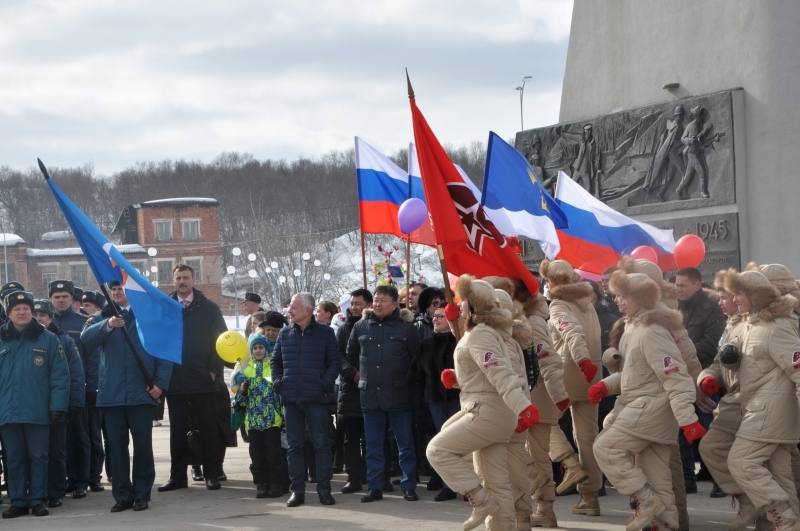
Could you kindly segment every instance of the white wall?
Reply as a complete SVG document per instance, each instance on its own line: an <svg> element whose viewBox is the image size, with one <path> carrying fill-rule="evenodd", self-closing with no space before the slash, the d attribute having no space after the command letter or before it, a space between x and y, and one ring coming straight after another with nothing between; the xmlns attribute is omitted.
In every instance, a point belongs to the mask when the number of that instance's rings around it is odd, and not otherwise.
<svg viewBox="0 0 800 531"><path fill-rule="evenodd" d="M789 0L575 0L560 114L560 122L586 119L622 108L630 108L743 86L744 157L737 157L744 167L737 167L737 198L740 216L743 262L785 263L800 277L800 125L800 2ZM662 90L662 84L679 81L681 88L673 92Z"/></svg>

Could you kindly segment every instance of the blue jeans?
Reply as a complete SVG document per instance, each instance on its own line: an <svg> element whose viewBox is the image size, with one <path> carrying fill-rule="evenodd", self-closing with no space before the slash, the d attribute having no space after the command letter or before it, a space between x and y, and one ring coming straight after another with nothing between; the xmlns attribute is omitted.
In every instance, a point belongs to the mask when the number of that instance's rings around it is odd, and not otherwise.
<svg viewBox="0 0 800 531"><path fill-rule="evenodd" d="M328 404L284 404L288 449L287 454L288 470L291 482L290 490L294 493L304 494L306 470L304 458L304 435L306 422L308 424L311 441L315 452L317 488L317 493L330 493L331 489L332 469L332 457L328 434L329 421Z"/></svg>
<svg viewBox="0 0 800 531"><path fill-rule="evenodd" d="M454 401L440 402L430 402L428 405L435 428L437 433L441 431L443 425L446 421L448 419L455 414L460 411L460 400L452 400Z"/></svg>
<svg viewBox="0 0 800 531"><path fill-rule="evenodd" d="M366 457L368 489L373 490L381 490L383 485L383 474L385 461L384 454L384 446L387 418L394 433L398 445L399 455L399 464L403 473L401 481L401 490L416 489L416 459L412 432L413 410L391 412L377 411L364 411L364 422L366 445Z"/></svg>

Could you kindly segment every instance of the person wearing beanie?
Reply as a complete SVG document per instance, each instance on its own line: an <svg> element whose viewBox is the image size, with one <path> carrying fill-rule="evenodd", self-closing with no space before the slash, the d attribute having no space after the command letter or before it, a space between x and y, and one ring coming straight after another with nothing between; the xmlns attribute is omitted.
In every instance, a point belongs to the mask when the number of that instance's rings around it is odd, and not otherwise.
<svg viewBox="0 0 800 531"><path fill-rule="evenodd" d="M511 328L513 321L510 311L499 307L492 284L463 274L457 281L456 292L460 299L460 311L465 323L466 332L457 345L455 353L455 370L443 370L441 378L445 388L460 387L461 410L446 421L441 432L430 441L426 453L429 461L449 487L456 492L465 493L472 506L472 513L462 526L465 531L478 527L489 515L495 515L497 525L513 529L515 511L508 469L508 442L514 432L522 433L538 422L538 411L530 402L530 395L522 389L512 366L502 332ZM484 481L462 457L474 453L474 461L485 471Z"/></svg>
<svg viewBox="0 0 800 531"><path fill-rule="evenodd" d="M256 498L275 498L284 494L283 485L286 465L281 446L281 428L284 413L279 397L273 388L270 366L270 359L274 344L261 334L255 333L250 336L249 341L250 354L244 369L236 378L237 383L242 386L241 391L247 396L246 417L250 439L249 448L253 481L257 488Z"/></svg>
<svg viewBox="0 0 800 531"><path fill-rule="evenodd" d="M6 474L11 507L2 514L3 518L13 518L29 514L29 506L36 517L50 514L47 508L48 456L50 424L59 422L67 413L69 405L70 377L64 350L56 335L48 331L33 317L34 300L30 292L14 291L6 295L4 302L9 321L0 327L0 428L4 450L9 456Z"/></svg>
<svg viewBox="0 0 800 531"><path fill-rule="evenodd" d="M521 304L515 304L507 288L512 285L510 279L502 279L501 282L506 281L507 285L502 289L495 288L495 297L500 308L511 312L513 320L510 329L500 330L505 343L512 368L517 378L519 387L528 396L530 392L524 350L529 348L533 339L532 329L522 313ZM512 434L508 444L508 467L514 505L517 531L528 531L531 527L531 516L532 512L530 483L527 471L529 456L526 450L527 430ZM489 516L487 520L487 529L495 529L494 516ZM486 474L481 468L482 461L478 461L477 473L485 478Z"/></svg>
<svg viewBox="0 0 800 531"><path fill-rule="evenodd" d="M551 458L555 462L562 462L573 470L580 466L577 455L571 446L559 455L550 455L551 431L562 432L558 422L570 403L563 379L564 370L562 358L553 347L547 322L550 316L548 305L543 296L538 293L532 295L522 280L514 279L513 298L522 304L522 311L531 327L532 333L532 349L537 358L539 369L539 383L530 390L531 402L540 410L540 422L527 430L527 443L532 462L527 467L532 497L537 501L537 509L531 516L531 525L535 527L557 527L558 523L553 507L556 497ZM581 475L573 476L572 484L589 476L584 471ZM557 437L566 437L563 432Z"/></svg>
<svg viewBox="0 0 800 531"><path fill-rule="evenodd" d="M570 401L574 437L578 451L579 463L562 461L565 468L564 478L556 491L560 494L568 492L576 485L581 497L580 501L572 507L573 513L597 516L601 513L597 496L602 484L602 476L592 449L598 430L598 406L587 401L588 387L603 378L599 367L602 360L600 324L596 311L591 301L593 291L591 286L583 281L569 263L563 260L550 261L545 258L540 265L540 272L547 282L551 299L549 327L555 350L561 355L564 366L564 381ZM560 430L552 430L551 457L571 454L573 448Z"/></svg>
<svg viewBox="0 0 800 531"><path fill-rule="evenodd" d="M67 428L67 481L66 492L73 492L73 497L77 499L85 498L90 481L91 440L89 435L88 414L85 410L81 415L70 418ZM55 326L64 331L74 342L81 360L84 366L84 376L87 371L86 360L87 356L83 343L80 338L81 332L88 316L76 312L74 308L75 287L72 281L64 280L56 280L49 283L48 296L55 309L53 320Z"/></svg>
<svg viewBox="0 0 800 531"><path fill-rule="evenodd" d="M783 295L761 271L746 271L739 273L729 270L724 279L725 290L731 292L744 322L719 350L720 360L739 373L740 396L743 418L728 456L727 464L736 485L729 494L739 496L740 512L730 528L745 527L764 511L777 531L800 529L796 492L792 474L791 459L792 449L800 438L800 425L790 419L797 419L800 413L797 395L800 391L800 345L796 319L792 313L798 301L792 295Z"/></svg>
<svg viewBox="0 0 800 531"><path fill-rule="evenodd" d="M68 408L68 415L62 418L60 422L52 423L50 427L50 436L48 474L48 506L53 507L60 507L66 491L66 480L68 476L68 423L82 415L85 405L85 378L83 365L75 345L71 338L53 323L54 306L48 299L34 301L34 317L49 331L56 335L64 350L70 374L70 394Z"/></svg>
<svg viewBox="0 0 800 531"><path fill-rule="evenodd" d="M611 277L611 286L625 312L627 325L620 339L618 350L623 361L620 376L613 375L594 385L588 391L589 399L595 403L609 394L618 394L617 403L621 405L612 423L606 426L593 445L601 469L619 492L634 497L638 505L637 511L627 523L626 531L638 531L646 526L678 528L679 523L670 470L670 445L677 445L676 433L680 427L690 442L700 438L705 432L694 411L695 385L683 362L670 330L681 327L681 317L679 312L660 307L660 286L646 275L619 270ZM639 467L634 465L632 456L637 456Z"/></svg>

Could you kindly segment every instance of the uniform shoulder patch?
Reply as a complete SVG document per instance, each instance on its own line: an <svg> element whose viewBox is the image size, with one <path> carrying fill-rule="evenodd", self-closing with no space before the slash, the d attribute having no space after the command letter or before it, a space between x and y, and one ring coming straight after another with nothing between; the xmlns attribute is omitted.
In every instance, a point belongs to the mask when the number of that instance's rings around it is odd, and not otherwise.
<svg viewBox="0 0 800 531"><path fill-rule="evenodd" d="M496 366L500 363L495 359L495 355L492 351L487 351L484 355L484 360L483 362L484 368L488 368Z"/></svg>
<svg viewBox="0 0 800 531"><path fill-rule="evenodd" d="M61 343L59 341L58 344L58 348L59 356L62 358L66 357L65 356L64 349Z"/></svg>
<svg viewBox="0 0 800 531"><path fill-rule="evenodd" d="M566 320L564 316L559 316L557 319L557 328L559 332L566 328L568 325L569 327L569 322Z"/></svg>
<svg viewBox="0 0 800 531"><path fill-rule="evenodd" d="M663 358L664 370L664 374L667 375L679 372L679 366L673 366L674 359L670 356L666 356Z"/></svg>
<svg viewBox="0 0 800 531"><path fill-rule="evenodd" d="M544 343L540 342L535 345L535 352L537 356L538 359L542 359L548 357L550 354L550 352L544 349L545 346Z"/></svg>
<svg viewBox="0 0 800 531"><path fill-rule="evenodd" d="M793 353L792 358L792 365L795 371L796 370L800 370L800 351L797 351Z"/></svg>

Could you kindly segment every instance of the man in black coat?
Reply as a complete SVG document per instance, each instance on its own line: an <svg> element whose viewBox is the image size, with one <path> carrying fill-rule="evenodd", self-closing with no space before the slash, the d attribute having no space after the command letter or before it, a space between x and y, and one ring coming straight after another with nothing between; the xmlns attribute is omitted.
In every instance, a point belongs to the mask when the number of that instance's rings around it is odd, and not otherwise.
<svg viewBox="0 0 800 531"><path fill-rule="evenodd" d="M377 286L373 298L373 310L354 326L348 342L347 357L350 364L359 366L358 385L364 419L367 448L366 460L367 464L368 493L362 498L362 502L370 502L382 499L385 431L387 420L391 426L398 444L400 466L403 472L401 485L406 501L416 501L416 461L412 431L413 413L413 387L406 380L413 356L417 351L420 341L419 336L412 323L413 315L405 310L409 320L402 318L398 303L398 292L394 286Z"/></svg>
<svg viewBox="0 0 800 531"><path fill-rule="evenodd" d="M171 467L169 480L158 488L159 493L188 487L187 469L189 465L190 457L187 434L191 428L198 430L203 461L203 474L207 489L216 490L220 488L221 463L219 461L216 393L218 389L218 379L223 377L223 362L216 352L216 340L227 328L219 306L205 297L203 293L194 288L194 269L185 264L178 264L173 270L173 283L176 291L169 295L183 306L183 336L182 365L175 364L171 376L167 398L170 422L170 445Z"/></svg>
<svg viewBox="0 0 800 531"><path fill-rule="evenodd" d="M338 328L336 335L337 343L341 356L340 382L337 409L337 420L343 426L344 434L344 455L347 478L347 482L342 489L342 493L353 493L361 490L362 462L361 441L364 430L364 419L361 409L358 385L359 369L358 365L352 365L346 357L347 345L354 326L362 317L363 310L372 308L373 296L369 290L362 288L350 293L350 306L347 311L345 323Z"/></svg>

